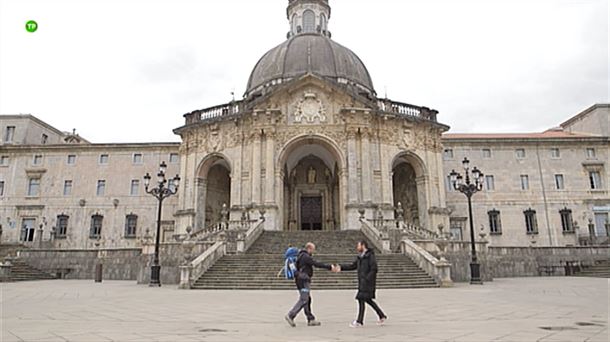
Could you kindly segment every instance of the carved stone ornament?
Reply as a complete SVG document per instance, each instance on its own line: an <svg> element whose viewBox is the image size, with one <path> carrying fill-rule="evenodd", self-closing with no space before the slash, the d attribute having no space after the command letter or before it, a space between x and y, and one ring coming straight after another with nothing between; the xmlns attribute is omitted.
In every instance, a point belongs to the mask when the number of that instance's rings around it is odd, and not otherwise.
<svg viewBox="0 0 610 342"><path fill-rule="evenodd" d="M323 123L327 121L326 110L322 102L315 93L311 92L306 92L301 100L297 102L296 109L294 115L294 121L297 123L309 123L311 124L316 123L316 119L319 123Z"/></svg>
<svg viewBox="0 0 610 342"><path fill-rule="evenodd" d="M212 152L217 152L222 149L222 145L223 137L221 132L218 127L219 126L213 126L210 130L207 141L208 143L208 150Z"/></svg>

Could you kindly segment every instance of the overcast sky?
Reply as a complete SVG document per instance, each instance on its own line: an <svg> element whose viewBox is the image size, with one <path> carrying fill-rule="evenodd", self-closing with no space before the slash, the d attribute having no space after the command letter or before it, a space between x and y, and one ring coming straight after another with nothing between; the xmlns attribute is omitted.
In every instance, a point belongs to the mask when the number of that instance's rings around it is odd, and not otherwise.
<svg viewBox="0 0 610 342"><path fill-rule="evenodd" d="M288 0L40 0L0 0L0 114L30 113L62 130L76 129L81 135L94 142L129 142L180 141L171 130L182 125L184 113L228 102L233 90L240 99L252 68L264 53L284 40L289 27L285 10ZM332 14L329 24L334 40L356 52L368 67L378 94L399 101L434 108L440 111L439 120L451 126L453 132L510 132L541 131L554 126L596 102L609 102L609 0L331 0ZM40 26L36 33L26 33L25 23L33 18Z"/></svg>

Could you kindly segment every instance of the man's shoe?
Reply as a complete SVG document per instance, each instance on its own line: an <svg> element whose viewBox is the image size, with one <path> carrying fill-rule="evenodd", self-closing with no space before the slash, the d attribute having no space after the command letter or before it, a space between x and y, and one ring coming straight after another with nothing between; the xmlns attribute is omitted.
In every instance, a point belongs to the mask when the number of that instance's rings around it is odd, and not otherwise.
<svg viewBox="0 0 610 342"><path fill-rule="evenodd" d="M351 328L362 328L363 326L363 324L356 321L353 321L350 325Z"/></svg>
<svg viewBox="0 0 610 342"><path fill-rule="evenodd" d="M296 325L293 319L291 319L288 315L284 317L286 318L285 319L288 324L292 327L296 327Z"/></svg>
<svg viewBox="0 0 610 342"><path fill-rule="evenodd" d="M387 319L387 317L384 317L382 318L377 321L377 325L380 326L386 325L385 324L385 323Z"/></svg>
<svg viewBox="0 0 610 342"><path fill-rule="evenodd" d="M308 326L321 326L321 322L314 320L310 321L308 321Z"/></svg>

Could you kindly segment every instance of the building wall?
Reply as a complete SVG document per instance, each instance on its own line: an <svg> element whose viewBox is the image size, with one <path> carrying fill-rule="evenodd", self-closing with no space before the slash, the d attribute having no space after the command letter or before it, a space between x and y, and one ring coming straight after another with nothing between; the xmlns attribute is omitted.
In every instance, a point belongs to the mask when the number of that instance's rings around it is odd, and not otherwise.
<svg viewBox="0 0 610 342"><path fill-rule="evenodd" d="M46 144L58 144L63 143L64 133L30 115L2 115L0 118L0 146L5 145L39 145L43 143L43 134L47 136ZM6 141L6 133L8 127L15 127L12 141Z"/></svg>
<svg viewBox="0 0 610 342"><path fill-rule="evenodd" d="M564 130L573 133L583 133L607 137L610 136L610 104L598 104L591 107L567 121L561 125Z"/></svg>
<svg viewBox="0 0 610 342"><path fill-rule="evenodd" d="M453 152L453 159L446 153L444 168L446 176L454 169L463 173L461 162L464 157L470 158L471 166L477 166L483 173L494 177L495 189L485 189L473 196L474 208L474 221L478 235L481 227L489 237L492 245L501 246L522 246L534 243L541 246L554 246L577 245L579 236L588 236L588 227L589 219L594 219L595 212L608 212L610 201L608 186L610 180L607 168L609 157L608 137L582 137L578 138L546 139L542 138L532 139L488 139L444 138L445 149ZM455 191L451 191L445 179L448 207L453 209L452 218L467 218L467 201L464 195ZM559 211L565 208L572 210L573 218L580 228L574 233L563 233ZM530 208L535 210L538 224L538 234L527 234L523 212ZM488 212L494 209L501 212L502 234L491 234ZM601 174L602 180L601 189L592 190L589 178L589 170L598 170ZM564 189L557 189L554 178L560 173L564 177ZM529 179L529 190L521 190L521 175L527 175ZM587 148L595 149L595 158L587 157ZM525 158L517 158L517 149L524 149ZM484 158L483 149L491 150L491 158ZM552 149L559 149L560 156L556 157L552 155ZM467 240L468 227L464 227L464 236Z"/></svg>
<svg viewBox="0 0 610 342"><path fill-rule="evenodd" d="M152 196L146 194L144 188L143 175L149 171L153 177L154 184L160 161L168 161L168 176L172 177L180 171L178 162L169 163L170 153L178 153L178 144L159 144L69 145L64 144L45 146L6 146L0 149L0 156L8 156L9 163L0 167L0 181L4 181L4 192L0 199L0 223L3 227L2 241L19 242L23 220L27 218L34 219L37 228L35 241L27 244L36 245L39 233L38 228L43 225L42 239L46 241L51 238L51 229L57 225L57 216L61 214L69 216L67 234L65 238L55 239L55 247L64 248L91 248L96 241L89 237L92 215L98 214L104 216L100 243L106 247L132 247L138 244L148 228L151 235L155 233L157 202ZM165 201L163 214L164 226L171 228L177 201L175 197ZM138 216L136 237L125 239L125 222L127 214L134 214ZM40 189L38 196L28 196L28 186L29 178L40 178ZM97 196L97 180L106 180L104 195ZM131 180L140 180L140 185L136 194L131 194ZM64 195L64 185L66 180L72 180L72 189L70 194ZM38 165L33 165L33 155L42 155L42 162ZM103 153L108 155L108 164L100 164L100 157ZM142 154L142 163L134 163L134 154ZM75 155L75 161L73 165L68 164L68 155ZM172 233L170 230L165 238L170 238Z"/></svg>

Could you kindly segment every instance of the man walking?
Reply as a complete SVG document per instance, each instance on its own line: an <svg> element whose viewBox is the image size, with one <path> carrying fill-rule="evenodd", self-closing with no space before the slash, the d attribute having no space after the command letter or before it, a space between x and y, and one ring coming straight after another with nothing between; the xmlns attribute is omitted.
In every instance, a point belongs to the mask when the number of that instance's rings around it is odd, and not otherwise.
<svg viewBox="0 0 610 342"><path fill-rule="evenodd" d="M354 328L362 327L364 323L365 305L368 304L375 310L379 318L378 325L383 325L388 318L374 300L376 292L376 280L378 268L374 251L370 249L366 241L359 241L356 248L358 253L356 260L352 264L336 266L332 270L336 272L345 271L350 271L357 270L358 274L358 292L356 298L359 304L359 311L357 319L349 325Z"/></svg>
<svg viewBox="0 0 610 342"><path fill-rule="evenodd" d="M316 321L311 309L311 299L310 288L313 275L313 267L336 271L335 267L315 261L313 258L316 246L310 242L306 244L305 249L300 251L296 263L297 271L295 277L296 285L299 292L299 298L297 302L287 315L285 319L291 327L296 327L294 320L300 311L304 309L308 322L308 326L321 326L320 322Z"/></svg>

